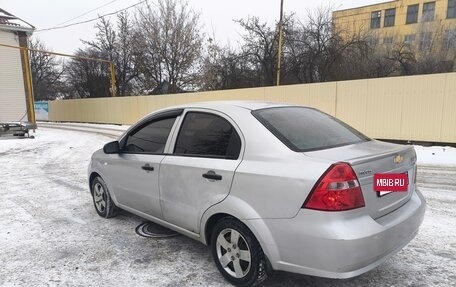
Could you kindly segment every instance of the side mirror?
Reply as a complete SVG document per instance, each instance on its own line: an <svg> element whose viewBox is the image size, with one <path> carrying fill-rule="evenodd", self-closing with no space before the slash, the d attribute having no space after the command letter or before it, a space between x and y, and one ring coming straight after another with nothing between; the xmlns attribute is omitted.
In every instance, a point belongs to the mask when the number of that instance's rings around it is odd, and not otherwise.
<svg viewBox="0 0 456 287"><path fill-rule="evenodd" d="M120 146L118 141L112 141L114 142L110 142L104 145L103 150L105 154L118 154L120 151Z"/></svg>

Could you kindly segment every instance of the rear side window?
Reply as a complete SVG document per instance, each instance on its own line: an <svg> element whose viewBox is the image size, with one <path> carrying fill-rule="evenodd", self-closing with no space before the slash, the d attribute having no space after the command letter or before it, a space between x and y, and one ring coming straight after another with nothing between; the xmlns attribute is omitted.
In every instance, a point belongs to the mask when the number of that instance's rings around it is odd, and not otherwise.
<svg viewBox="0 0 456 287"><path fill-rule="evenodd" d="M251 113L279 139L292 150L300 152L319 150L371 140L369 138L337 119L314 109L301 107L279 107L257 110Z"/></svg>
<svg viewBox="0 0 456 287"><path fill-rule="evenodd" d="M241 147L241 141L239 136L233 126L225 119L219 116L212 114L197 112L188 112L185 117L175 145L174 153L180 155L189 155L207 157L212 157L230 159L237 159L239 155Z"/></svg>
<svg viewBox="0 0 456 287"><path fill-rule="evenodd" d="M123 150L126 152L139 153L163 153L166 143L168 137L171 129L174 123L176 118L172 116L172 118L159 119L149 123L135 131L128 136Z"/></svg>

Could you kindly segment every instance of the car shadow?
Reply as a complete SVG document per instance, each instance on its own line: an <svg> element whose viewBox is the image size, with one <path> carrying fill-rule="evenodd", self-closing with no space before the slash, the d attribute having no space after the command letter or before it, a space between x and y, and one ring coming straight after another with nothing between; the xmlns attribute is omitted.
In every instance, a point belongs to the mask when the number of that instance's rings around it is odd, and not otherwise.
<svg viewBox="0 0 456 287"><path fill-rule="evenodd" d="M16 136L8 134L6 135L0 135L0 140L4 140L19 139L33 139L32 137L28 137L24 135L25 136Z"/></svg>
<svg viewBox="0 0 456 287"><path fill-rule="evenodd" d="M161 257L165 257L177 259L182 256L189 257L184 253L191 249L191 258L198 258L206 271L210 271L212 277L206 282L198 282L213 286L218 285L222 282L227 283L217 269L212 259L210 248L204 245L199 242L182 235L166 238L144 238L143 244L152 244L154 241L166 246ZM275 270L261 286L351 286L366 286L370 280L364 276L370 277L369 272L358 277L349 279L330 279L285 272ZM142 237L135 232L136 228L147 220L123 210L120 210L115 220L121 221L125 224L131 225L131 229L137 237ZM175 283L179 285L179 280L177 277Z"/></svg>

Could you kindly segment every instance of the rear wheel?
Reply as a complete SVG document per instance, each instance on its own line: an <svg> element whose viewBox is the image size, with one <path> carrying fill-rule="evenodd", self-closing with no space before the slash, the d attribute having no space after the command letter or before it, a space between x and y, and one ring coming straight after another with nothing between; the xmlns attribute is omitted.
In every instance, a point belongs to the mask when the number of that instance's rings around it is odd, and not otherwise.
<svg viewBox="0 0 456 287"><path fill-rule="evenodd" d="M112 200L107 187L104 181L101 177L97 176L93 181L91 187L91 192L95 208L99 216L106 218L114 217L117 213L118 209Z"/></svg>
<svg viewBox="0 0 456 287"><path fill-rule="evenodd" d="M213 230L211 238L211 248L213 257L217 267L224 277L231 283L236 286L253 286L259 284L267 278L266 267L266 260L260 245L250 230L241 222L233 218L225 218L217 223Z"/></svg>

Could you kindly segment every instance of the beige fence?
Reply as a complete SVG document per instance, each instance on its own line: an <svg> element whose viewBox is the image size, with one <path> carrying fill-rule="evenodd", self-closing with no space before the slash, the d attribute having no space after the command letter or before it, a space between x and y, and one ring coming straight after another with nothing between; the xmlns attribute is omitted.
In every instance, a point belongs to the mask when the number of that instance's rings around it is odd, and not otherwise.
<svg viewBox="0 0 456 287"><path fill-rule="evenodd" d="M456 143L456 73L441 74L335 82L233 90L191 93L170 95L86 99L51 101L49 105L49 121L89 122L100 123L131 124L152 111L173 105L199 101L226 100L254 100L284 102L314 107L322 110L346 122L372 138Z"/></svg>

